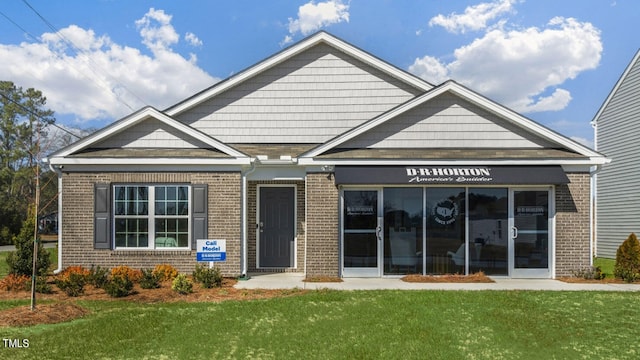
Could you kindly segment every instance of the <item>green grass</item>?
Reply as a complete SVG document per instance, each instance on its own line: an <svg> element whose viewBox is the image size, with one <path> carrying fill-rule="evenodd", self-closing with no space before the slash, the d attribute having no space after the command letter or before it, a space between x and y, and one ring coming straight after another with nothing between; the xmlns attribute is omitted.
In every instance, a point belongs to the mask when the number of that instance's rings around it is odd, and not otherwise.
<svg viewBox="0 0 640 360"><path fill-rule="evenodd" d="M443 291L334 291L322 290L295 297L244 302L146 304L118 301L109 302L87 301L78 303L92 310L92 314L82 319L57 325L41 325L23 328L0 328L0 338L29 339L28 349L0 349L0 353L14 359L68 358L81 359L109 358L188 359L248 358L275 359L598 359L637 359L640 354L640 307L631 305L637 302L638 293L612 292Z"/></svg>
<svg viewBox="0 0 640 360"><path fill-rule="evenodd" d="M615 259L599 258L594 258L594 266L598 267L599 266L600 267L602 272L605 273L607 278L614 278L614 273Z"/></svg>
<svg viewBox="0 0 640 360"><path fill-rule="evenodd" d="M6 259L9 253L8 251L0 252L0 278L1 278L9 274L9 269L7 264ZM51 268L52 270L57 268L57 247L53 248L49 248L45 249L49 254L51 261Z"/></svg>

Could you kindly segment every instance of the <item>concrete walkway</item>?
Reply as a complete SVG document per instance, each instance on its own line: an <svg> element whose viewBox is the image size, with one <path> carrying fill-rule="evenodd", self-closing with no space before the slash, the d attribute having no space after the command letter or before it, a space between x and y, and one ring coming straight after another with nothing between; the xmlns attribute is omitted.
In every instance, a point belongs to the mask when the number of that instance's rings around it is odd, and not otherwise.
<svg viewBox="0 0 640 360"><path fill-rule="evenodd" d="M277 274L253 274L248 280L238 281L235 287L241 289L324 289L351 290L536 290L559 291L640 291L640 284L602 284L566 283L561 281L548 279L519 279L491 278L496 282L492 283L409 283L396 278L344 278L343 282L335 283L330 282L322 283L312 283L303 281L305 275L296 273L279 273Z"/></svg>

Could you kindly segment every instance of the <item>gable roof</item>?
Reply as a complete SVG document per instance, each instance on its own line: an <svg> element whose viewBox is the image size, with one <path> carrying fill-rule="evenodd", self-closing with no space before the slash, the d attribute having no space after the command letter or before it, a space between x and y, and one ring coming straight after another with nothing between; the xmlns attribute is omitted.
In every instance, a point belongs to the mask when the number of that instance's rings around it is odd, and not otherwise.
<svg viewBox="0 0 640 360"><path fill-rule="evenodd" d="M310 36L249 68L227 79L222 81L207 89L187 99L164 110L165 113L170 116L175 116L186 111L195 106L202 103L248 79L289 59L319 44L326 44L339 50L355 58L364 63L406 83L421 91L427 91L433 89L433 85L378 58L342 40L335 37L324 31L319 32Z"/></svg>
<svg viewBox="0 0 640 360"><path fill-rule="evenodd" d="M95 145L106 139L133 127L149 119L154 119L180 132L209 146L213 149L217 150L233 158L240 159L246 159L243 163L249 161L249 157L245 154L195 129L172 118L152 107L145 107L134 113L64 148L57 151L49 156L49 161L53 164L63 164L62 159L83 151L90 149Z"/></svg>
<svg viewBox="0 0 640 360"><path fill-rule="evenodd" d="M598 120L622 85L629 74L636 65L640 67L640 50L639 48L631 61L628 65L603 103L596 114L591 122L592 124L597 126L597 122Z"/></svg>
<svg viewBox="0 0 640 360"><path fill-rule="evenodd" d="M424 94L402 104L391 110L320 145L301 155L300 158L310 158L317 157L366 132L371 130L412 109L446 92L456 95L524 129L532 134L589 158L595 164L602 164L608 161L603 155L596 152L525 117L474 92L454 81L449 80Z"/></svg>

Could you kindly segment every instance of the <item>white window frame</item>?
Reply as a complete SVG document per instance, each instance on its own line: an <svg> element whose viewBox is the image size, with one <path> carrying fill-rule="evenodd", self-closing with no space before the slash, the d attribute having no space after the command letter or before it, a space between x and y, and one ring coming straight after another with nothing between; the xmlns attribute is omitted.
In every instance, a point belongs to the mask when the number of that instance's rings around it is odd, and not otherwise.
<svg viewBox="0 0 640 360"><path fill-rule="evenodd" d="M192 235L192 200L193 202L192 186L187 184L149 184L127 183L113 185L113 195L111 201L113 212L112 234L113 249L118 250L134 251L137 250L156 250L160 251L175 250L186 250L191 249ZM156 247L156 229L155 231L156 220L163 218L182 218L187 219L188 223L187 227L188 237L187 246L181 247ZM188 215L156 215L156 210L155 195L156 189L162 187L187 187L188 203ZM123 218L134 219L146 219L148 226L148 245L145 247L120 247L116 245L116 221ZM148 211L146 215L116 215L116 197L117 193L116 189L120 187L146 187L148 192L148 204L147 202Z"/></svg>

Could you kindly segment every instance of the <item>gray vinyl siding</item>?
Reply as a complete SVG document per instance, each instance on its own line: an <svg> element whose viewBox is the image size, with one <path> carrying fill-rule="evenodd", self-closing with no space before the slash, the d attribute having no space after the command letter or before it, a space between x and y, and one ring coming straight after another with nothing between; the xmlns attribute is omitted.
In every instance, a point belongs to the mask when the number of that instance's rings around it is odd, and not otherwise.
<svg viewBox="0 0 640 360"><path fill-rule="evenodd" d="M230 143L322 143L418 95L421 91L408 85L325 44L321 44L267 70L179 116L178 119L223 142Z"/></svg>
<svg viewBox="0 0 640 360"><path fill-rule="evenodd" d="M597 176L597 255L602 257L615 258L617 247L633 232L640 236L640 61L636 61L619 84L617 90L611 96L597 119L597 135L598 151L611 158L612 162L604 167Z"/></svg>
<svg viewBox="0 0 640 360"><path fill-rule="evenodd" d="M116 136L113 136L95 145L94 148L186 148L190 149L201 148L211 148L207 145L198 140L185 138L185 134L171 127L160 121L153 119L148 119L130 128L123 131Z"/></svg>
<svg viewBox="0 0 640 360"><path fill-rule="evenodd" d="M452 94L443 94L412 110L404 113L397 117L343 144L340 148L472 148L534 148L553 147L553 145L539 138L534 138L532 134Z"/></svg>

